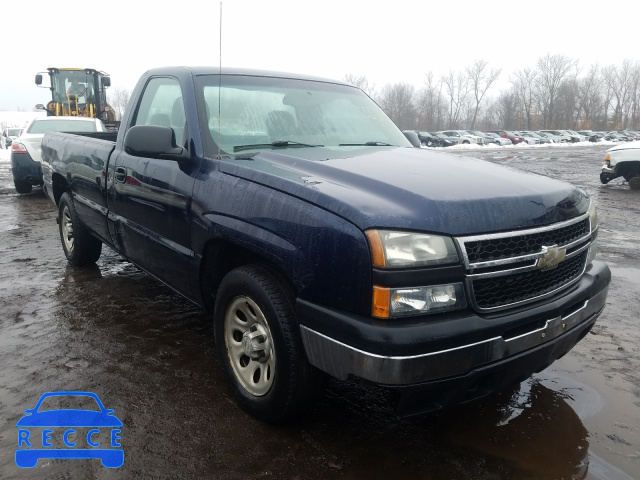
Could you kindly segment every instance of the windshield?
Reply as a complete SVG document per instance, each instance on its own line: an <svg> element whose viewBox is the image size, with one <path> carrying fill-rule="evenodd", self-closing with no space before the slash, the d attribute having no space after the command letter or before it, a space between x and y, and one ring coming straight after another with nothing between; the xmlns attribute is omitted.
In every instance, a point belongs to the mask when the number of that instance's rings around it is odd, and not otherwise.
<svg viewBox="0 0 640 480"><path fill-rule="evenodd" d="M206 155L212 156L218 153L219 146L221 153L294 147L316 146L337 147L360 145L392 145L412 147L404 135L379 107L362 91L353 87L315 81L239 75L223 75L220 85L218 75L207 75L196 78L201 130Z"/></svg>
<svg viewBox="0 0 640 480"><path fill-rule="evenodd" d="M53 73L51 78L54 101L63 103L68 102L70 96L77 96L78 103L83 104L88 101L93 101L93 75L83 70L61 70Z"/></svg>
<svg viewBox="0 0 640 480"><path fill-rule="evenodd" d="M20 135L23 129L11 128L7 130L7 135L10 136L16 136L16 137Z"/></svg>
<svg viewBox="0 0 640 480"><path fill-rule="evenodd" d="M56 119L54 120L35 120L28 129L28 133L35 134L42 134L48 132L96 132L96 121L84 121L65 119Z"/></svg>

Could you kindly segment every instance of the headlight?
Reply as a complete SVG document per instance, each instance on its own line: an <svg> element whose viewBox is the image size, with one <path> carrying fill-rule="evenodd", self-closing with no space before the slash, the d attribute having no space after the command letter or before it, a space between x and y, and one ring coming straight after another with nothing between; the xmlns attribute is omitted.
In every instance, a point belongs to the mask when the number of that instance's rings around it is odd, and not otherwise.
<svg viewBox="0 0 640 480"><path fill-rule="evenodd" d="M449 284L432 286L400 288L387 288L374 286L373 295L373 306L372 315L379 318L391 318L434 313L461 309L467 307L462 283Z"/></svg>
<svg viewBox="0 0 640 480"><path fill-rule="evenodd" d="M595 202L591 198L589 206L588 211L591 227L591 231L592 233L597 230L598 224L598 219L597 212L595 204Z"/></svg>
<svg viewBox="0 0 640 480"><path fill-rule="evenodd" d="M595 258L597 251L597 238L598 220L597 211L595 206L595 202L591 199L588 211L591 227L591 244L588 251L587 258L587 265L591 264Z"/></svg>
<svg viewBox="0 0 640 480"><path fill-rule="evenodd" d="M453 240L449 237L419 233L382 230L369 230L365 232L371 249L373 264L379 267L412 267L459 263L459 258Z"/></svg>

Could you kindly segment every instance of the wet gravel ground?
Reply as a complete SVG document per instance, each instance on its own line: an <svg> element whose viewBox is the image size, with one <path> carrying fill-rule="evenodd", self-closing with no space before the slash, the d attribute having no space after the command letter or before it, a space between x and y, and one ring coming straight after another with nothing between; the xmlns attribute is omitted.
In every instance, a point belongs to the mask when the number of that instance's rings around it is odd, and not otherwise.
<svg viewBox="0 0 640 480"><path fill-rule="evenodd" d="M0 469L0 478L187 478L246 479L621 479L640 478L640 365L638 292L640 288L640 191L631 191L622 179L601 186L597 177L607 145L587 145L546 148L446 150L451 154L474 156L515 168L566 180L588 191L597 201L601 225L599 257L609 262L613 275L606 309L591 332L573 351L544 371L515 388L469 406L411 419L395 418L388 393L353 383L330 382L325 393L306 416L288 425L274 426L255 421L236 407L214 355L209 318L180 297L106 248L96 267L76 270L67 265L58 238L55 207L38 188L30 195L17 195L13 187L7 152L0 149ZM125 456L124 467L106 470L98 460L41 460L34 469L18 469L13 458L18 440L16 424L26 408L33 408L42 393L59 390L93 391L123 422L121 438ZM63 432L54 429L54 446Z"/></svg>

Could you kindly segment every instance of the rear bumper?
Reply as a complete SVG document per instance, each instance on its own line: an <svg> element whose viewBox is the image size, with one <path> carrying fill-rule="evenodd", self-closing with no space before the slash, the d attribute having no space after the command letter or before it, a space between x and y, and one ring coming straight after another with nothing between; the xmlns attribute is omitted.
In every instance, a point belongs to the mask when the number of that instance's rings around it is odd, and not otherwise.
<svg viewBox="0 0 640 480"><path fill-rule="evenodd" d="M337 314L298 300L298 310L304 347L310 363L339 379L357 377L385 386L417 386L424 387L424 383L444 381L455 383L484 370L518 361L527 367L513 368L513 375L524 378L544 368L571 349L588 331L604 308L610 280L610 270L603 262L594 262L576 286L544 304L501 316L486 317L470 314L463 318L440 322L433 318L426 322L415 322L405 325L378 324L363 322L351 316ZM443 327L450 325L450 336L444 349L441 342ZM342 325L342 329L328 328L323 331L323 325ZM498 328L503 325L502 334ZM486 338L478 338L478 333Z"/></svg>
<svg viewBox="0 0 640 480"><path fill-rule="evenodd" d="M27 153L15 153L11 152L11 157L12 173L14 181L19 182L25 182L34 185L41 185L43 184L41 164L33 160L31 156Z"/></svg>

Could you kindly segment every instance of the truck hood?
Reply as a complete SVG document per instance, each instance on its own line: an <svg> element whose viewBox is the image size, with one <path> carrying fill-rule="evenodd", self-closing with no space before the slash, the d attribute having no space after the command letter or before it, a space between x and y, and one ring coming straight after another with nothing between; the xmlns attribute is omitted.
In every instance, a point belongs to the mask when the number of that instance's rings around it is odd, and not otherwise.
<svg viewBox="0 0 640 480"><path fill-rule="evenodd" d="M371 228L406 229L453 235L466 235L540 226L568 219L587 212L589 200L586 194L569 184L531 173L521 172L485 161L422 149L393 147L342 147L334 149L318 147L314 148L291 148L277 152L265 151L255 154L238 156L222 163L220 168L223 172L287 192L341 216L363 229Z"/></svg>

